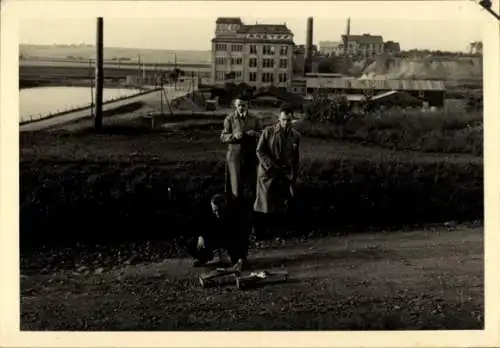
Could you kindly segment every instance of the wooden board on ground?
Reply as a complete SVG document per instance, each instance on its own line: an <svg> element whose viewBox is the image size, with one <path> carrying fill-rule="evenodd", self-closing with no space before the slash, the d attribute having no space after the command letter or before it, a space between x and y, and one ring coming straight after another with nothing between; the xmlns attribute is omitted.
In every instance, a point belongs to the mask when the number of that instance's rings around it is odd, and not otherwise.
<svg viewBox="0 0 500 348"><path fill-rule="evenodd" d="M288 280L288 271L285 269L274 270L272 269L270 270L252 271L249 273L244 275L240 275L236 278L237 286L240 290L248 289L252 287L261 286L272 283L276 283L285 282Z"/></svg>

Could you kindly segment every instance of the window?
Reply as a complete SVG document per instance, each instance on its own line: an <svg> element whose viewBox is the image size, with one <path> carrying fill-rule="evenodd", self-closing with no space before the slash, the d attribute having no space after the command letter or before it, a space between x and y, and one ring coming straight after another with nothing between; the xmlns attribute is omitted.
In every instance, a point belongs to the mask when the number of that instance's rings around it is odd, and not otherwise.
<svg viewBox="0 0 500 348"><path fill-rule="evenodd" d="M218 43L217 45L216 43L216 51L226 51L227 49L227 44L222 44Z"/></svg>
<svg viewBox="0 0 500 348"><path fill-rule="evenodd" d="M287 74L285 73L280 73L279 76L279 81L280 83L284 83L287 82Z"/></svg>
<svg viewBox="0 0 500 348"><path fill-rule="evenodd" d="M237 57L235 58L231 58L231 64L234 65L241 65L242 63L242 59L241 57Z"/></svg>
<svg viewBox="0 0 500 348"><path fill-rule="evenodd" d="M257 73L255 72L250 72L249 75L249 81L253 82L257 81Z"/></svg>
<svg viewBox="0 0 500 348"><path fill-rule="evenodd" d="M265 68L273 68L274 66L274 59L263 59L263 63L262 67Z"/></svg>
<svg viewBox="0 0 500 348"><path fill-rule="evenodd" d="M257 54L257 46L255 45L250 45L250 54Z"/></svg>
<svg viewBox="0 0 500 348"><path fill-rule="evenodd" d="M243 50L243 45L239 44L232 44L231 47L231 51L234 52L242 52Z"/></svg>
<svg viewBox="0 0 500 348"><path fill-rule="evenodd" d="M275 50L274 46L268 45L264 45L263 48L263 55L273 55L275 54Z"/></svg>
<svg viewBox="0 0 500 348"><path fill-rule="evenodd" d="M274 75L271 73L263 73L262 76L262 82L267 83L273 83L274 81Z"/></svg>
<svg viewBox="0 0 500 348"><path fill-rule="evenodd" d="M219 81L224 81L225 79L225 72L223 71L217 71L216 74L216 80Z"/></svg>
<svg viewBox="0 0 500 348"><path fill-rule="evenodd" d="M242 71L236 71L235 74L235 79L238 80L242 80Z"/></svg>
<svg viewBox="0 0 500 348"><path fill-rule="evenodd" d="M284 69L287 68L288 68L288 59L280 59L280 63L279 67Z"/></svg>
<svg viewBox="0 0 500 348"><path fill-rule="evenodd" d="M280 49L280 55L284 56L288 55L288 46L281 46Z"/></svg>
<svg viewBox="0 0 500 348"><path fill-rule="evenodd" d="M255 58L250 58L249 61L249 67L253 67L251 68L257 67L257 59Z"/></svg>
<svg viewBox="0 0 500 348"><path fill-rule="evenodd" d="M226 58L224 57L216 57L216 65L226 65Z"/></svg>

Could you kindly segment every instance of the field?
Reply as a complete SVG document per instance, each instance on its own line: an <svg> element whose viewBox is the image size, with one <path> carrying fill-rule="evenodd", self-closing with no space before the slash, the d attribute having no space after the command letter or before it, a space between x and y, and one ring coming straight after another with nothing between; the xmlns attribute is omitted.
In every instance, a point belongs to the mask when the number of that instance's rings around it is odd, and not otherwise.
<svg viewBox="0 0 500 348"><path fill-rule="evenodd" d="M147 49L121 48L119 47L105 47L104 54L104 59L109 60L121 58L122 62L131 61L137 61L139 55L142 62L149 64L162 63L173 63L176 59L178 63L192 63L205 64L210 62L210 51L197 51L169 50ZM27 58L40 58L67 59L71 57L74 59L87 61L90 59L95 59L95 46L53 46L31 45L25 45L21 44L19 48L19 54Z"/></svg>
<svg viewBox="0 0 500 348"><path fill-rule="evenodd" d="M215 118L202 123L189 120L175 128L151 130L113 118L105 120L106 127L98 135L90 130L88 121L50 131L20 134L21 218L22 327L28 329L157 329L380 329L479 328L483 326L482 271L483 174L481 118L481 114L435 114L416 119L394 115L388 119L355 120L341 131L335 125L296 124L302 135L300 176L297 192L300 204L293 220L294 228L253 249L251 257L257 265L285 264L296 277L292 282L241 293L230 290L203 290L193 287L193 274L183 251L186 240L205 225L194 213L213 194L223 189L225 148L218 141L222 119ZM287 320L274 321L281 313L287 313ZM141 303L132 302L130 296L140 296ZM422 137L435 140L420 143ZM177 313L166 318L164 313Z"/></svg>

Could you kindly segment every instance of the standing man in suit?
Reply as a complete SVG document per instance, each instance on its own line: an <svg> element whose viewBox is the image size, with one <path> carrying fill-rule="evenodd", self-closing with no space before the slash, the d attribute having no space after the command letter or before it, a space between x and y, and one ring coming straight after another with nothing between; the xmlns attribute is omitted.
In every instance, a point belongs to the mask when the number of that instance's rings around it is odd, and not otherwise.
<svg viewBox="0 0 500 348"><path fill-rule="evenodd" d="M257 165L256 147L258 139L260 135L261 127L259 119L248 112L248 101L239 98L234 100L234 109L224 120L223 130L220 138L223 144L228 144L228 149L226 157L232 195L239 203L243 203L245 199L244 195L245 187L249 187L251 202L255 194Z"/></svg>

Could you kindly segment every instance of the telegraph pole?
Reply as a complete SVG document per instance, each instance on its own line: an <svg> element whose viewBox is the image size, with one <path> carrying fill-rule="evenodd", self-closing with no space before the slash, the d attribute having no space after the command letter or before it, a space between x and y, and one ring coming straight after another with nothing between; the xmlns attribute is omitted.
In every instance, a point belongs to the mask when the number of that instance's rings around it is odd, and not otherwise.
<svg viewBox="0 0 500 348"><path fill-rule="evenodd" d="M98 16L97 21L97 26L96 49L96 72L95 95L95 103L94 122L94 126L95 130L99 130L102 126L103 110L103 84L104 80L103 71L103 18Z"/></svg>

